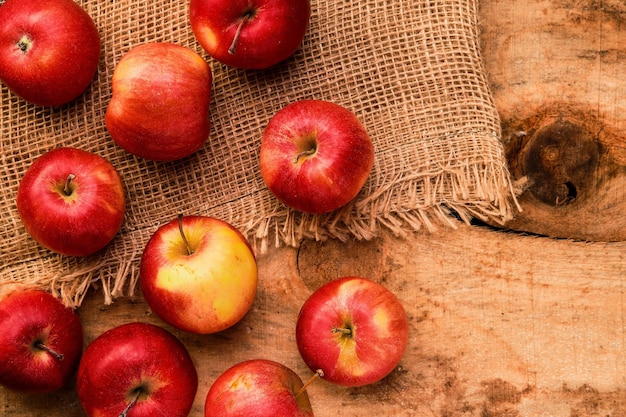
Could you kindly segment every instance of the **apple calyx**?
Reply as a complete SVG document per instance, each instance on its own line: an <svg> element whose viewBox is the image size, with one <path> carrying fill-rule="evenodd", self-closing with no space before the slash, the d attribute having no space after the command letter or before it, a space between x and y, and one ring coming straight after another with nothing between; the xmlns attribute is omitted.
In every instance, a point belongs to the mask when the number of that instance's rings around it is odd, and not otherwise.
<svg viewBox="0 0 626 417"><path fill-rule="evenodd" d="M32 39L28 36L23 34L17 44L18 49L24 54L27 54L28 52L32 47L33 43Z"/></svg>
<svg viewBox="0 0 626 417"><path fill-rule="evenodd" d="M179 214L178 217L178 226L181 237L185 245L185 247L187 251L187 255L192 255L194 252L185 235L183 229L183 214Z"/></svg>
<svg viewBox="0 0 626 417"><path fill-rule="evenodd" d="M314 374L314 375L309 378L298 391L295 395L296 398L306 391L306 390L316 379L324 377L324 373L322 369L317 369Z"/></svg>
<svg viewBox="0 0 626 417"><path fill-rule="evenodd" d="M232 42L228 50L229 55L234 55L241 33L245 24L256 14L254 10L250 9L245 12L242 16L241 20L238 25L237 29Z"/></svg>
<svg viewBox="0 0 626 417"><path fill-rule="evenodd" d="M54 350L48 346L46 345L41 341L36 341L32 346L36 349L44 351L48 353L54 357L56 359L60 361L63 361L64 357L64 355Z"/></svg>

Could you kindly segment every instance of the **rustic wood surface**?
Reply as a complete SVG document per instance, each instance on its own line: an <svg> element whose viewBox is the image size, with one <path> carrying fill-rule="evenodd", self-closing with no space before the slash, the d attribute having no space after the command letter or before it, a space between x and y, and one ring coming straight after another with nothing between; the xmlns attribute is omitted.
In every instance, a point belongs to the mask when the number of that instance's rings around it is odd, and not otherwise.
<svg viewBox="0 0 626 417"><path fill-rule="evenodd" d="M398 237L386 234L370 242L304 242L300 248L279 248L259 257L261 287L251 312L235 327L217 335L197 336L175 331L151 315L141 296L120 299L105 307L97 290L88 296L78 312L85 326L86 344L111 326L138 320L161 324L183 340L199 369L200 385L191 417L201 417L207 389L220 372L238 361L258 357L277 360L293 368L303 379L310 375L295 346L294 326L300 306L315 288L332 278L347 275L363 275L383 283L400 297L410 318L410 344L400 365L388 378L372 386L348 390L320 380L308 389L316 416L479 416L483 417L544 416L626 416L626 336L624 206L626 189L622 168L626 161L621 133L626 130L626 66L625 7L620 0L588 1L560 0L482 0L481 7L482 39L485 59L502 119L513 167L522 176L536 172L535 179L553 177L553 186L529 188L519 201L525 210L507 228L552 236L616 241L609 243L556 239L494 229L486 226L458 224L458 229ZM55 393L41 396L19 394L0 388L0 414L7 416L84 416L72 386ZM581 162L592 179L574 176L577 161L570 155L562 164L550 165L550 158L533 171L526 166L532 158L518 157L538 150L535 131L545 132L539 138L556 147L558 156L571 151L563 142L567 132L575 132L577 149L598 156Z"/></svg>
<svg viewBox="0 0 626 417"><path fill-rule="evenodd" d="M513 173L516 179L527 179L527 189L519 200L523 210L505 227L556 237L608 241L626 241L626 216L622 215L626 206L626 81L626 4L621 0L482 0L481 5L481 21L483 53L496 102L503 124L503 135Z"/></svg>
<svg viewBox="0 0 626 417"><path fill-rule="evenodd" d="M475 226L459 225L458 230L444 230L435 234L418 234L400 238L387 235L371 242L304 242L300 249L280 248L260 257L260 291L251 312L233 328L217 335L193 336L164 326L183 340L199 370L200 384L192 416L201 416L206 392L219 373L238 361L258 357L273 359L292 367L304 379L310 374L297 353L294 330L298 309L313 289L334 277L353 274L365 275L382 283L397 294L405 306L410 320L410 343L400 366L385 380L368 387L347 389L320 380L308 389L317 416L622 416L626 415L626 351L624 283L624 243L587 243L527 236ZM149 310L141 297L119 299L112 306L103 306L101 295L94 291L78 311L85 326L87 343L113 325L139 320L164 325ZM39 396L0 391L5 416L84 416L71 385L57 393Z"/></svg>

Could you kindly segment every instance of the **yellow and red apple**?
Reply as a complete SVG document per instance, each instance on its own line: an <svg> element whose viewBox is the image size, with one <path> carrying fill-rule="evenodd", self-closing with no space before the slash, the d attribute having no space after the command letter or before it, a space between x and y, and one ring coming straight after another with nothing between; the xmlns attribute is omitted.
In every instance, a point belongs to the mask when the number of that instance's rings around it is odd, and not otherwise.
<svg viewBox="0 0 626 417"><path fill-rule="evenodd" d="M403 306L398 298L391 291L372 280L355 276L340 278L329 282L317 289L303 304L296 325L296 340L299 351L304 361L311 370L322 369L325 380L342 386L361 386L378 382L392 372L400 361L408 343L408 320Z"/></svg>
<svg viewBox="0 0 626 417"><path fill-rule="evenodd" d="M313 417L312 409L305 385L297 374L287 366L271 360L263 359L253 359L238 363L223 372L213 383L206 397L204 417L276 417L280 416L299 417Z"/></svg>
<svg viewBox="0 0 626 417"><path fill-rule="evenodd" d="M243 318L252 306L256 294L258 277L256 258L246 238L232 225L217 218L206 216L182 216L156 229L145 247L140 264L140 285L147 304L157 316L167 323L181 330L198 334L216 333L232 326Z"/></svg>

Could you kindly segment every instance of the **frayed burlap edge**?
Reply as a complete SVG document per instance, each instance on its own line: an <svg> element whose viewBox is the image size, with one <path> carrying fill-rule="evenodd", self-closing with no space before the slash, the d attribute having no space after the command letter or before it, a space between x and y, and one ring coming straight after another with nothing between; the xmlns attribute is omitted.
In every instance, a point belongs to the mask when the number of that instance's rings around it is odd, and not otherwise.
<svg viewBox="0 0 626 417"><path fill-rule="evenodd" d="M511 218L516 205L516 185L510 183L504 156L495 154L502 148L499 132L491 131L498 122L492 105L487 113L478 112L473 121L488 128L454 132L444 138L430 138L428 132L419 132L403 141L406 150L414 146L422 148L424 143L453 139L467 146L475 146L471 137L464 143L463 138L474 135L490 143L491 148L474 147L473 154L482 153L490 158L466 160L464 155L451 155L445 166L426 165L415 173L398 168L394 171L373 168L372 176L377 179L368 183L357 199L339 211L321 216L314 216L291 211L275 201L268 202L263 194L263 217L252 220L228 217L229 208L225 206L212 207L212 211L197 214L216 215L232 223L248 237L257 255L261 256L273 246L296 246L304 239L326 240L371 239L380 236L382 230L388 230L396 236L405 236L413 231L425 230L435 233L440 227L454 228L461 222L469 223L474 218L502 224ZM139 278L139 263L143 247L157 226L142 226L138 229L130 223L104 251L85 259L69 261L58 255L41 251L36 263L32 258L20 260L1 271L9 277L13 271L19 270L28 282L39 283L61 298L69 306L79 307L89 289L96 288L102 292L105 304L111 304L117 296L134 296ZM466 51L454 49L461 61L459 75L479 76L479 82L471 85L480 88L486 100L486 81L480 75L478 69L471 66L478 73L466 73ZM472 96L470 87L469 107L463 108L470 113L469 118L453 119L454 127L472 121ZM431 135L436 135L439 127L421 123L420 128L431 129ZM454 146L444 147L444 155L459 149ZM464 110L456 108L456 116L465 115ZM431 121L436 124L441 118L437 113ZM427 97L431 93L438 98L436 90L424 92ZM291 91L295 86L290 84L281 91ZM107 85L103 82L99 87L108 93ZM477 58L471 49L468 53L472 60ZM386 129L379 126L378 134L385 134ZM241 197L243 203L251 199L248 195ZM257 205L241 204L245 207L259 207L257 200ZM307 90L300 95L316 95ZM415 98L418 102L421 95L416 90ZM431 155L427 152L420 154L426 159ZM326 21L336 15L335 8ZM419 117L419 111L412 113L411 117ZM452 46L459 46L454 36ZM433 46L433 56L439 51ZM399 151L396 160L403 157ZM109 78L102 74L102 81ZM251 190L261 195L260 190ZM408 130L401 135L408 136Z"/></svg>
<svg viewBox="0 0 626 417"><path fill-rule="evenodd" d="M502 225L513 216L513 212L521 210L516 198L521 191L519 184L511 182L508 170L496 162L486 164L479 161L464 164L460 167L441 167L431 172L402 173L379 189L362 191L361 195L341 209L325 215L313 215L294 211L277 202L274 211L255 223L235 224L248 239L257 257L261 257L274 247L288 246L297 247L305 238L323 242L328 239L349 240L368 240L379 238L383 230L405 239L410 233L423 231L434 233L443 228L457 228L460 223L470 224L474 218ZM157 227L147 229L128 231L117 237L105 252L87 258L78 266L59 271L48 277L33 275L32 281L22 284L33 285L43 282L50 282L45 289L56 295L68 306L75 308L80 306L89 290L94 288L102 293L104 305L109 305L120 296L135 297L139 281L139 265L144 245ZM50 257L62 256L51 253Z"/></svg>

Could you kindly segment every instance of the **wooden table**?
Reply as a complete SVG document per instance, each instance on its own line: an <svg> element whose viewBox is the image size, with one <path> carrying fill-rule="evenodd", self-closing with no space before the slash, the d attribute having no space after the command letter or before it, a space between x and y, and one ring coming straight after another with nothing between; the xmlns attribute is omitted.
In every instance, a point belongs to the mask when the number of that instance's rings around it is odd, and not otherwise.
<svg viewBox="0 0 626 417"><path fill-rule="evenodd" d="M141 296L117 299L113 305L105 306L97 290L88 296L78 312L85 326L86 344L113 325L138 320L164 325L184 342L198 367L200 382L192 417L201 417L205 396L212 381L229 366L241 360L262 357L283 362L304 378L310 374L298 355L293 329L300 306L313 289L330 279L344 275L365 275L382 283L397 294L405 306L410 319L410 343L400 366L384 381L368 387L346 389L319 380L308 391L317 417L360 416L626 416L626 335L624 211L623 140L620 135L626 127L626 68L625 7L620 0L589 1L559 0L484 0L481 5L481 25L485 57L508 146L514 141L511 136L560 115L610 131L612 135L598 137L609 158L601 161L600 166L618 167L609 177L605 168L591 172L596 190L612 187L600 205L587 190L590 184L573 184L579 192L567 207L562 204L542 204L532 190L519 197L525 212L508 229L573 237L579 231L601 237L614 236L613 243L594 243L509 232L487 226L458 224L458 228L398 237L387 234L370 242L304 242L301 248L276 248L259 258L260 284L258 296L250 313L233 328L217 335L195 336L176 331L152 316ZM42 397L18 394L0 388L0 414L7 416L84 416L72 386ZM517 156L508 147L513 163Z"/></svg>
<svg viewBox="0 0 626 417"><path fill-rule="evenodd" d="M197 336L186 334L165 326L186 344L199 370L200 384L192 416L201 416L206 392L219 373L238 361L259 357L276 360L293 368L304 379L310 373L300 359L295 342L294 327L299 308L313 288L330 279L347 274L361 274L377 280L398 294L410 318L410 343L401 364L389 377L373 386L349 389L319 381L308 389L317 416L607 416L623 416L626 411L626 359L624 258L626 243L587 243L528 236L461 224L458 229L398 238L388 235L370 242L324 243L305 242L300 251L290 248L277 249L259 258L261 288L251 312L233 328L217 335ZM113 325L138 320L164 325L150 312L141 297L119 299L112 305L103 307L102 296L94 291L80 308L80 317L86 325L86 343ZM26 396L2 390L0 394L5 416L84 416L71 385L60 392L42 396Z"/></svg>

